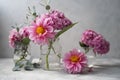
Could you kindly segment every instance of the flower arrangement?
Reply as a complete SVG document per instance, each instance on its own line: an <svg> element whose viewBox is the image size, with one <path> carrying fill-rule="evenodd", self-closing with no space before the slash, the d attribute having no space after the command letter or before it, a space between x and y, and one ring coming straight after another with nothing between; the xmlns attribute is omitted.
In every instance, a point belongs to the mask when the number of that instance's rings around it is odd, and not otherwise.
<svg viewBox="0 0 120 80"><path fill-rule="evenodd" d="M14 47L16 41L22 43L20 44L24 43L24 42L29 44L29 41L31 41L41 46L47 45L48 47L48 51L46 53L46 66L49 71L49 62L48 58L50 54L51 50L53 50L54 54L55 54L60 58L62 57L58 54L57 54L55 49L53 45L55 41L59 38L59 36L65 32L66 31L73 27L76 23L72 23L72 21L65 16L64 13L61 12L57 10L51 10L50 6L48 5L46 5L45 8L48 12L40 15L36 15L39 13L34 12L30 12L32 10L28 7L30 13L29 15L28 13L29 17L31 13L34 18L27 26L29 27L26 28L25 26L24 28L17 31L13 35L11 32L10 36L12 35L12 38L10 37L10 44ZM26 18L29 19L28 15Z"/></svg>
<svg viewBox="0 0 120 80"><path fill-rule="evenodd" d="M92 67L89 67L88 62L88 60L86 56L86 53L89 52L89 49L92 49L95 55L98 54L102 54L100 55L107 54L110 48L110 45L108 41L106 41L106 39L100 34L99 34L92 30L87 30L84 32L83 33L79 43L81 47L86 51L84 52L79 51L81 50L74 49L67 53L66 52L64 59L63 57L63 62L65 70L69 73L75 74L78 73L90 72L92 71Z"/></svg>
<svg viewBox="0 0 120 80"><path fill-rule="evenodd" d="M14 27L14 29L10 31L9 40L9 44L13 49L14 47L14 55L15 67L12 69L15 71L21 70L21 69L24 65L25 69L28 69L28 66L31 71L32 69L31 65L32 65L29 60L29 54L30 54L28 50L30 41L29 36L28 27L26 26L21 28L17 28L15 29Z"/></svg>
<svg viewBox="0 0 120 80"><path fill-rule="evenodd" d="M15 48L16 43L19 43L17 42L24 44L24 45L28 45L30 41L29 38L29 36L28 27L24 27L20 29L18 28L11 30L9 37L9 45L14 48ZM27 39L27 43L26 41Z"/></svg>
<svg viewBox="0 0 120 80"><path fill-rule="evenodd" d="M32 13L30 12L34 18L27 26L27 27L18 28L14 29L10 32L9 39L9 43L11 47L15 48L15 52L17 51L16 47L18 47L17 44L24 46L25 47L19 48L23 51L21 52L26 54L21 56L19 60L15 61L17 62L21 61L21 60L25 58L26 56L27 49L30 42L30 41L36 44L40 45L40 48L45 45L49 46L48 47L46 50L46 56L44 57L46 61L45 62L45 66L49 71L49 58L48 58L52 50L57 57L61 59L62 57L56 53L56 51L53 45L55 42L60 36L61 35L68 30L73 27L76 23L74 23L64 15L64 13L57 10L51 10L51 8L49 5L45 5L45 8L48 12L41 15L37 15L37 13L35 12ZM90 49L92 49L95 55L97 54L101 54L102 55L108 53L109 49L110 49L110 45L108 41L100 34L92 30L85 30L87 31L83 32L82 36L79 42L79 45L86 51L84 52L79 51L81 50L76 49L70 50L72 51L67 52L63 58L63 66L66 72L74 74L88 72L89 72L93 69L90 67L88 67L88 60L86 54L89 50ZM19 64L19 69L20 67L24 64ZM27 69L30 69L30 67L27 67ZM18 63L17 64L16 64L18 68ZM29 8L28 8L29 10L31 9ZM27 19L29 18L27 17L26 17Z"/></svg>
<svg viewBox="0 0 120 80"><path fill-rule="evenodd" d="M48 43L50 41L48 40L52 40L54 39L55 41L55 38L60 37L58 36L66 30L66 26L67 28L71 28L73 25L71 21L65 17L63 13L55 10L51 11L47 13L43 14L39 17L36 18L30 27L29 32L30 32L30 36L29 37L33 42L41 45L41 44L43 45Z"/></svg>
<svg viewBox="0 0 120 80"><path fill-rule="evenodd" d="M50 47L48 47L48 51L46 55L46 66L48 70L49 68L48 58L51 50L52 49L53 49L55 54L56 54L54 48L52 44L53 44L60 35L75 25L76 23L73 24L69 19L65 17L64 13L60 12L56 10L52 10L47 13L41 15L37 17L36 18L33 23L29 26L29 31L30 35L29 36L30 40L37 44L41 45L41 46L46 44ZM58 55L59 57L61 56L59 55Z"/></svg>
<svg viewBox="0 0 120 80"><path fill-rule="evenodd" d="M102 54L100 55L108 53L110 46L109 42L107 41L106 40L101 34L99 34L92 30L85 30L87 31L83 32L80 42L79 41L81 48L82 46L85 50L85 53L87 53L91 47L92 49L96 56L97 53L98 54Z"/></svg>

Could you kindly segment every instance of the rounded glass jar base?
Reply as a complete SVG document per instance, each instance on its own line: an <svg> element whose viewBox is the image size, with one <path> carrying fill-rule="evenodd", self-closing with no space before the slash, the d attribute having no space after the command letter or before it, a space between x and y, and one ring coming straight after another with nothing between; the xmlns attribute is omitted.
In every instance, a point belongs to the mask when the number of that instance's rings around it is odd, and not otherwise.
<svg viewBox="0 0 120 80"><path fill-rule="evenodd" d="M63 69L61 67L60 58L54 54L50 54L48 57L48 64L49 66L47 68L46 56L47 55L43 54L41 56L41 68L45 70L53 71L56 70L54 71L59 70Z"/></svg>
<svg viewBox="0 0 120 80"><path fill-rule="evenodd" d="M50 63L49 66L49 68L46 67L46 64L43 64L41 67L42 69L50 71L57 71L62 69L60 64L56 63Z"/></svg>

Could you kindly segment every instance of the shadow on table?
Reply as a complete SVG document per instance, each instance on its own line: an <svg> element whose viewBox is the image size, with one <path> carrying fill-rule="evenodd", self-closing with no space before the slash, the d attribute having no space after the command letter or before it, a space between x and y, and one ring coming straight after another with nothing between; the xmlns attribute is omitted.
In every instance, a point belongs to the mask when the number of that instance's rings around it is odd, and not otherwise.
<svg viewBox="0 0 120 80"><path fill-rule="evenodd" d="M92 75L96 74L95 75L100 74L104 74L108 75L106 74L113 75L115 73L120 73L120 62L112 64L106 64L94 65L93 67L93 71L89 72L87 72L79 74L75 74L76 75L75 76L84 75ZM60 74L66 76L71 75L71 74L67 74L65 71L65 70L61 69L63 70L57 72L59 73L57 74L62 73ZM72 74L73 75L74 77L74 74ZM65 75L65 73L66 73L66 74Z"/></svg>
<svg viewBox="0 0 120 80"><path fill-rule="evenodd" d="M95 65L93 68L93 72L89 73L91 74L104 73L106 73L106 75L109 71L109 74L112 74L117 72L120 73L120 64L107 65L103 64L104 65L100 64L102 65Z"/></svg>

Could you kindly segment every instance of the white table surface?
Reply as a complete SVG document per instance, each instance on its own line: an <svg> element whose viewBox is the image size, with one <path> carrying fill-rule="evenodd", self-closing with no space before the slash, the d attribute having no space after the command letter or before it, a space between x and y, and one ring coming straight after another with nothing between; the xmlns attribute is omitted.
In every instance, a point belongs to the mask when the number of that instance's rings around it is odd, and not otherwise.
<svg viewBox="0 0 120 80"><path fill-rule="evenodd" d="M65 70L57 71L45 71L41 69L36 69L32 71L23 71L25 70L19 71L12 71L13 66L13 62L12 59L0 59L0 80L120 80L120 60L116 59L108 59L96 60L96 63L102 64L101 65L97 67L97 65L94 70L94 71L87 74L68 74L65 72L63 71Z"/></svg>

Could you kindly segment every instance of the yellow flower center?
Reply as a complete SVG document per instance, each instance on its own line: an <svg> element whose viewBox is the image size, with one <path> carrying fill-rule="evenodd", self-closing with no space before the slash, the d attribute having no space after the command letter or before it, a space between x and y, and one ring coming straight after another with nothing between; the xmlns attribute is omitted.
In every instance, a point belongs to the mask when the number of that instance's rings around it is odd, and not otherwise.
<svg viewBox="0 0 120 80"><path fill-rule="evenodd" d="M77 62L81 59L77 56L71 56L70 60L73 62Z"/></svg>
<svg viewBox="0 0 120 80"><path fill-rule="evenodd" d="M46 31L45 30L42 26L38 26L40 27L37 27L36 32L38 34L42 34Z"/></svg>

